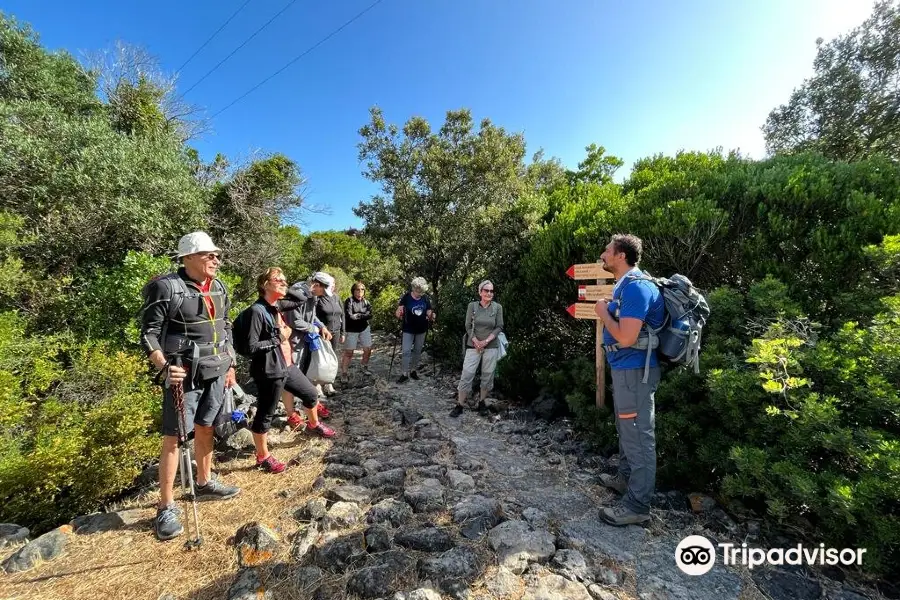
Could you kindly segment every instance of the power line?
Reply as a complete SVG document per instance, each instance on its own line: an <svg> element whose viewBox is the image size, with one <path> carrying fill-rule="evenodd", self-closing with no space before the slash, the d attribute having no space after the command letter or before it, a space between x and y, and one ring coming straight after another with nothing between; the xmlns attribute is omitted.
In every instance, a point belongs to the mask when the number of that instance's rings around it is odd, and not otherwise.
<svg viewBox="0 0 900 600"><path fill-rule="evenodd" d="M223 30L230 22L251 0L246 0L204 43L175 71L179 72L197 56L215 36Z"/></svg>
<svg viewBox="0 0 900 600"><path fill-rule="evenodd" d="M280 69L264 79L211 116L210 118L214 118L226 110L287 69L301 59L368 12L384 0L377 0L339 27L320 40L315 44L291 60Z"/></svg>
<svg viewBox="0 0 900 600"><path fill-rule="evenodd" d="M294 4L298 0L292 0L282 10L277 13L268 21L258 29L249 37L211 69L208 71L197 81L185 91L181 94L182 98L214 72L225 62L248 43L283 13Z"/></svg>

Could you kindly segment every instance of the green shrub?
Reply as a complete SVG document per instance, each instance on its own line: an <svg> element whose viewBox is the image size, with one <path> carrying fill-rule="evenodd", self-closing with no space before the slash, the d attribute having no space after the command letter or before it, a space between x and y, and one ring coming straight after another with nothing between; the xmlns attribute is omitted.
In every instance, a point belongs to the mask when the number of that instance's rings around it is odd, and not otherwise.
<svg viewBox="0 0 900 600"><path fill-rule="evenodd" d="M141 470L159 451L159 437L149 433L159 421L160 403L158 390L149 381L143 357L102 344L86 344L76 348L62 350L72 365L62 370L60 361L48 368L40 357L33 361L24 381L53 380L49 395L29 394L28 386L17 383L7 370L0 370L0 401L9 406L9 399L19 395L23 399L12 407L18 419L5 419L0 426L0 521L24 524L39 532L51 528L80 514L96 510L99 504L129 487ZM51 339L44 337L42 347L52 346Z"/></svg>
<svg viewBox="0 0 900 600"><path fill-rule="evenodd" d="M399 328L398 321L394 315L398 302L405 289L398 285L390 285L377 292L375 296L369 299L372 305L373 317L371 323L372 328L390 333L395 333L399 332Z"/></svg>
<svg viewBox="0 0 900 600"><path fill-rule="evenodd" d="M868 568L884 572L900 560L900 517L895 510L900 502L900 295L884 299L884 309L867 328L850 322L838 332L814 345L780 322L772 325L764 338L754 340L747 357L766 395L750 415L757 421L731 449L730 456L736 468L722 481L725 494L764 506L767 513L781 521L796 524L811 523L828 544L867 547Z"/></svg>

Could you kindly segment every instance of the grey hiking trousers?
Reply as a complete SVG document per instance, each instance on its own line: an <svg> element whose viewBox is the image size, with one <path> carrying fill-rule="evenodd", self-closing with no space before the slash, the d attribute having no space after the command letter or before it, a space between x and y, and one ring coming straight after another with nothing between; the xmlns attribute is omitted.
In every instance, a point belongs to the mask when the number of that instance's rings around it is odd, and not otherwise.
<svg viewBox="0 0 900 600"><path fill-rule="evenodd" d="M624 506L637 514L649 514L652 499L655 489L656 460L655 423L655 395L660 379L660 367L654 367L650 369L647 383L642 383L644 369L615 369L611 371L617 432L619 436L619 473L628 483L628 488L622 499Z"/></svg>
<svg viewBox="0 0 900 600"><path fill-rule="evenodd" d="M424 344L426 333L416 334L403 332L402 337L402 374L409 375L410 371L418 369L420 359Z"/></svg>

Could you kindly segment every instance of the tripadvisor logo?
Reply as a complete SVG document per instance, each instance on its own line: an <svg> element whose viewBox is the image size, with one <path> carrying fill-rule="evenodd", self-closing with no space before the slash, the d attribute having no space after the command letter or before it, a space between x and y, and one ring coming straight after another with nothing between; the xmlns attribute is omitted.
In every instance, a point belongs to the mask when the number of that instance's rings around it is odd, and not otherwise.
<svg viewBox="0 0 900 600"><path fill-rule="evenodd" d="M821 542L818 547L805 547L801 544L790 548L775 548L771 549L751 548L745 543L738 546L732 543L719 543L718 547L722 549L722 561L724 565L742 565L751 569L765 564L772 565L851 565L860 566L866 549L858 549L846 548L842 549L828 548ZM715 548L709 540L702 536L693 535L685 538L677 545L675 552L676 565L685 573L693 576L702 575L710 571L715 564L716 556Z"/></svg>
<svg viewBox="0 0 900 600"><path fill-rule="evenodd" d="M694 576L702 575L711 570L715 562L715 549L712 543L706 538L702 536L693 535L685 538L680 542L676 548L675 555L676 564L684 573Z"/></svg>

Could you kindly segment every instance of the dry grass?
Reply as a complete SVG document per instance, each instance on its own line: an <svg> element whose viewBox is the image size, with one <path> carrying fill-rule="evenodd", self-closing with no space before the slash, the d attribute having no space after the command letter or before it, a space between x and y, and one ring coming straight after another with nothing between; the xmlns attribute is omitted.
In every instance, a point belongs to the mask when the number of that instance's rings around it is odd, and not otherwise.
<svg viewBox="0 0 900 600"><path fill-rule="evenodd" d="M199 502L200 525L204 544L191 552L184 548L185 535L164 544L156 540L152 525L158 493L147 494L129 506L143 510L142 521L126 529L89 535L70 535L64 556L25 573L0 577L0 599L39 600L157 599L166 592L180 599L204 600L224 598L238 568L236 553L229 540L242 525L255 520L265 524L278 534L283 542L280 554L259 572L264 582L279 599L296 600L300 591L277 580L290 577L290 568L273 570L280 561L289 561L290 539L300 526L292 514L312 496L311 485L324 469L320 457L290 468L281 475L270 475L255 470L253 456L217 465L221 478L242 488L242 494L227 502ZM278 459L287 461L298 456L321 456L332 443L298 434L294 442L271 451ZM192 516L184 502L179 502L185 517Z"/></svg>

